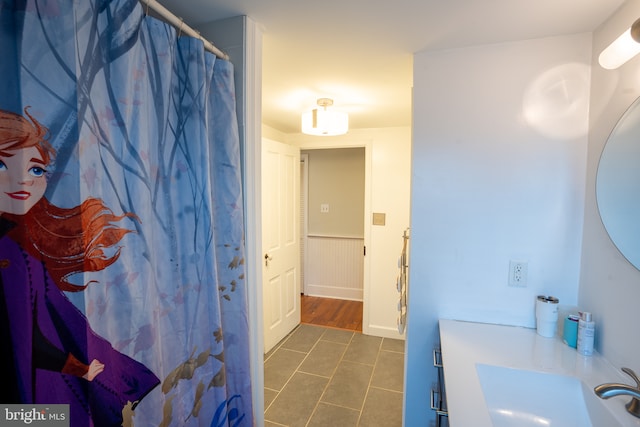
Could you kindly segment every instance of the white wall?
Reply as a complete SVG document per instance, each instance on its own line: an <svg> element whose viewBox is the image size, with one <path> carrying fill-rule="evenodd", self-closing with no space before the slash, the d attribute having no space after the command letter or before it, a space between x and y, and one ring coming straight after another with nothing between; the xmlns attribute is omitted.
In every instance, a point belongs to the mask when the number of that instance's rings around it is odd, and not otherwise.
<svg viewBox="0 0 640 427"><path fill-rule="evenodd" d="M595 196L595 184L598 161L608 137L621 116L640 94L640 56L616 70L611 71L602 69L596 62L598 53L627 28L640 16L640 0L630 0L598 30L594 32L593 46L594 52L590 117L589 152L587 167L587 183L581 277L579 297L580 306L593 313L596 324L596 349L617 367L626 366L640 373L640 330L637 316L640 299L640 272L621 255L612 243L602 225L597 208Z"/></svg>
<svg viewBox="0 0 640 427"><path fill-rule="evenodd" d="M591 34L569 36L415 54L414 60L414 96L410 273L405 386L405 426L427 426L435 417L429 406L429 390L437 374L431 363L431 350L437 342L437 319L441 317L534 327L535 295L554 295L565 305L577 305L587 150L587 123L591 54ZM507 287L509 260L528 261L528 284L526 288Z"/></svg>
<svg viewBox="0 0 640 427"><path fill-rule="evenodd" d="M405 338L398 333L397 324L399 294L396 289L396 279L399 272L397 261L402 249L403 232L409 225L410 196L411 140L411 130L407 127L395 128L365 129L350 130L347 135L336 137L315 137L298 134L287 136L288 142L298 144L302 149L359 146L367 146L368 175L365 203L371 210L367 213L369 220L365 222L365 243L367 247L367 255L365 275L363 333L373 335L394 338ZM372 212L386 213L386 224L382 226L372 225Z"/></svg>
<svg viewBox="0 0 640 427"><path fill-rule="evenodd" d="M397 323L399 294L396 287L397 277L400 272L398 262L403 246L403 233L410 225L411 157L411 132L409 128L397 128L393 129L380 129L373 141L374 150L372 154L373 172L371 178L372 186L372 213L385 213L386 224L382 226L372 225L371 237L367 252L371 260L370 272L371 276L371 284L368 301L368 331L372 334L394 338L405 338L398 335Z"/></svg>

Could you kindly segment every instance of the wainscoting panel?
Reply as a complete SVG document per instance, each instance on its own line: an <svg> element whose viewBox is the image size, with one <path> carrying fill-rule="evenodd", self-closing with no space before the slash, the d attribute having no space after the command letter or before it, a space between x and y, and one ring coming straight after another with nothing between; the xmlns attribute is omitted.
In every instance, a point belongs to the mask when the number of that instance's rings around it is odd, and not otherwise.
<svg viewBox="0 0 640 427"><path fill-rule="evenodd" d="M308 263L305 273L306 284L305 288L308 295L361 301L363 297L364 238L313 236L308 236L307 241L308 245L306 250Z"/></svg>

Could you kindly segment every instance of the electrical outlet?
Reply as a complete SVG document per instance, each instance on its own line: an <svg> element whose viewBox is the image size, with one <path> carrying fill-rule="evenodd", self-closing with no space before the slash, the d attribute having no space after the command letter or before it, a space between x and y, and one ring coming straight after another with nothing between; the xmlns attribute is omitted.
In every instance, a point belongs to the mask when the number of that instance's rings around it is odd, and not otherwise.
<svg viewBox="0 0 640 427"><path fill-rule="evenodd" d="M510 261L509 266L509 276L508 285L514 287L527 287L527 278L528 266L527 262L521 261Z"/></svg>

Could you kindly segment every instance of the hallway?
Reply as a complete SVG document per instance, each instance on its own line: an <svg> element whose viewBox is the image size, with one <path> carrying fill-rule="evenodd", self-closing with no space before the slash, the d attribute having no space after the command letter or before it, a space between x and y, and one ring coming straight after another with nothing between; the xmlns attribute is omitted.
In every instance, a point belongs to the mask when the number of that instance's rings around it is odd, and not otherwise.
<svg viewBox="0 0 640 427"><path fill-rule="evenodd" d="M392 339L369 336L350 330L338 329L306 324L301 324L296 329L265 356L265 427L323 427L333 425L344 427L357 426L393 427L402 425L402 405L404 350L404 341Z"/></svg>

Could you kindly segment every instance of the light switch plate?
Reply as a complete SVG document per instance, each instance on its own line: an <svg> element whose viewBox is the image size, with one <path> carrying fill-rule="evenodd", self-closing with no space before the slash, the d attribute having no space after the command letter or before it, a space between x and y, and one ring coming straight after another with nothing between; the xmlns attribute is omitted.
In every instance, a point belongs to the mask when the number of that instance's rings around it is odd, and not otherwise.
<svg viewBox="0 0 640 427"><path fill-rule="evenodd" d="M386 214L384 213L373 213L373 225L379 225L384 226L386 222Z"/></svg>

